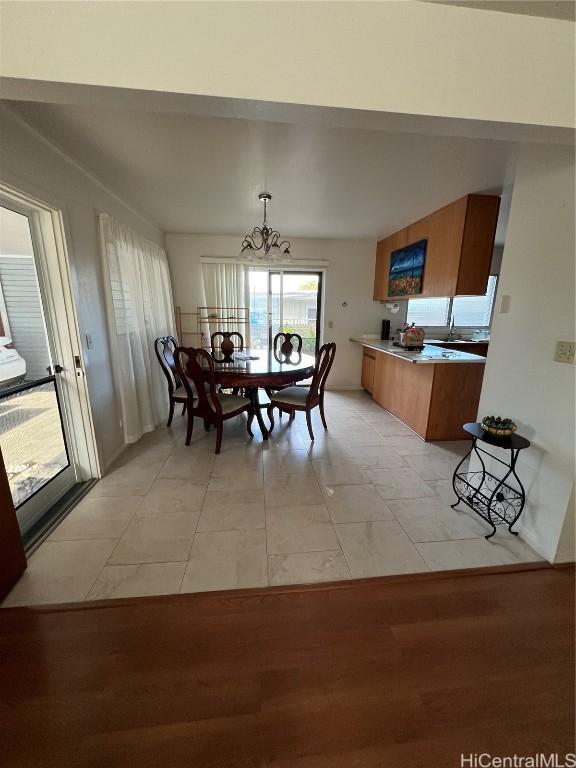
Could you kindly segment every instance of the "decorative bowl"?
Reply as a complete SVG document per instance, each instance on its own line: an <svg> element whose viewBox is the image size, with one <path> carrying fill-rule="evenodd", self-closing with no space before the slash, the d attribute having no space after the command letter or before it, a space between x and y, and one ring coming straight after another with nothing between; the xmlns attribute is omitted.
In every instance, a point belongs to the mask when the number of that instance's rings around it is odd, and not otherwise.
<svg viewBox="0 0 576 768"><path fill-rule="evenodd" d="M486 432L498 437L509 437L516 431L517 427L515 423L511 419L491 416L488 416L483 418L481 425Z"/></svg>

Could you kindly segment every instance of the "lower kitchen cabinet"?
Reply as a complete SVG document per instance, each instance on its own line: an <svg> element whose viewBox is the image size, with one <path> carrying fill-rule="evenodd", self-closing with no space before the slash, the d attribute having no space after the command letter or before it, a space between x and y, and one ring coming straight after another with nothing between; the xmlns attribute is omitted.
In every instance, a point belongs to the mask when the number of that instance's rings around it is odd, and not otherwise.
<svg viewBox="0 0 576 768"><path fill-rule="evenodd" d="M426 440L452 440L463 439L462 424L476 420L485 365L481 363L435 363L417 364L385 353L369 350L374 357L373 399Z"/></svg>
<svg viewBox="0 0 576 768"><path fill-rule="evenodd" d="M435 365L419 365L382 353L377 353L375 372L373 397L375 401L410 427L422 437L426 438L429 408L430 404Z"/></svg>
<svg viewBox="0 0 576 768"><path fill-rule="evenodd" d="M369 350L364 349L363 353L361 383L362 387L371 394L373 394L375 370L375 357L376 353Z"/></svg>

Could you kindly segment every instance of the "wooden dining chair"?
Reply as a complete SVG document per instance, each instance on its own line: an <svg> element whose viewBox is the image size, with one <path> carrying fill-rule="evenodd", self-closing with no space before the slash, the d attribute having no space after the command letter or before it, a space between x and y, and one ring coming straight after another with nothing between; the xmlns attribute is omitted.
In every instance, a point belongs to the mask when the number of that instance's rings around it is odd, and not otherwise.
<svg viewBox="0 0 576 768"><path fill-rule="evenodd" d="M226 361L231 360L235 350L244 351L244 340L242 334L238 332L217 331L211 334L211 351L214 359Z"/></svg>
<svg viewBox="0 0 576 768"><path fill-rule="evenodd" d="M205 350L201 348L193 348L177 347L175 351L176 370L190 398L197 394L192 408L188 407L188 422L186 438L186 446L190 445L193 429L193 422L195 415L203 419L205 430L209 430L211 424L215 425L217 432L215 453L219 455L221 447L224 421L250 410L251 404L248 398L238 395L221 393L217 392L214 369L214 362L211 355ZM250 419L247 423L247 430L251 437Z"/></svg>
<svg viewBox="0 0 576 768"><path fill-rule="evenodd" d="M276 334L273 340L273 353L276 359L289 358L296 352L297 354L301 353L303 343L303 339L299 334L293 333L280 332Z"/></svg>
<svg viewBox="0 0 576 768"><path fill-rule="evenodd" d="M188 401L188 395L185 389L182 385L176 369L174 356L174 352L178 345L177 340L172 336L164 336L156 339L154 343L155 351L162 370L166 378L168 387L169 411L167 426L171 425L174 413L175 404L180 403L183 405L182 414L186 412Z"/></svg>
<svg viewBox="0 0 576 768"><path fill-rule="evenodd" d="M324 396L325 384L333 364L336 351L336 343L329 343L321 346L317 354L312 381L309 387L291 386L274 393L270 397L271 401L267 411L270 422L270 433L274 427L273 411L276 407L281 412L289 413L292 420L296 411L305 411L307 424L311 440L314 440L311 419L311 412L315 406L319 406L321 419L325 429L327 429L324 407Z"/></svg>
<svg viewBox="0 0 576 768"><path fill-rule="evenodd" d="M275 359L280 363L291 362L300 362L303 339L299 334L293 333L279 332L274 337L272 347L272 351ZM294 385L295 381L281 386L264 388L269 399L272 399L274 393L278 391Z"/></svg>

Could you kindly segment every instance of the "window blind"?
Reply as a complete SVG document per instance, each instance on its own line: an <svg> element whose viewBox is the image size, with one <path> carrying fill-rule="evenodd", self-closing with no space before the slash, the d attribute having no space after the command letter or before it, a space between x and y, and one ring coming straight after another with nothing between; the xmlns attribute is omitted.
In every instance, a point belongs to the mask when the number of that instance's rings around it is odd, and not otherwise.
<svg viewBox="0 0 576 768"><path fill-rule="evenodd" d="M412 299L408 300L407 323L414 323L418 326L447 326L449 316L450 298L423 298L421 299Z"/></svg>

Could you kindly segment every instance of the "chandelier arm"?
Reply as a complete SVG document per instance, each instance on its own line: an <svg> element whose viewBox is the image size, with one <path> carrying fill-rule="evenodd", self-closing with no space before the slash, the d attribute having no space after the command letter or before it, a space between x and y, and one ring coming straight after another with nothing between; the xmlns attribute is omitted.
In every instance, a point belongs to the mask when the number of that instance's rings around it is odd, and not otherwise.
<svg viewBox="0 0 576 768"><path fill-rule="evenodd" d="M246 235L242 243L243 250L248 247L253 250L259 250L263 248L265 244L265 238L259 227L255 227L251 235Z"/></svg>
<svg viewBox="0 0 576 768"><path fill-rule="evenodd" d="M262 246L257 246L255 241L251 235L246 235L242 243L242 250L249 248L253 250L257 250Z"/></svg>

